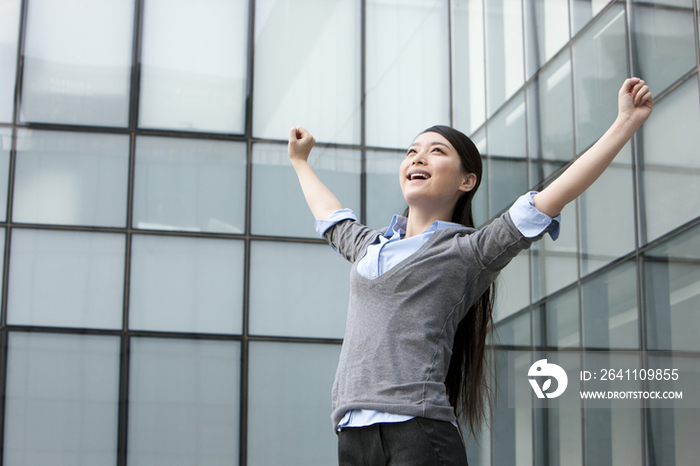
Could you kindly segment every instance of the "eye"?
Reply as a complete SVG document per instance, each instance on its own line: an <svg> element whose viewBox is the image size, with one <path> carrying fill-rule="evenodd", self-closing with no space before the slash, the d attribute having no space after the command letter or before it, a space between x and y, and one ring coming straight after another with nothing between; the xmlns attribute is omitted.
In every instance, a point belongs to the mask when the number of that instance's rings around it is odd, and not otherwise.
<svg viewBox="0 0 700 466"><path fill-rule="evenodd" d="M409 156L413 154L414 153L416 153L416 150L412 148L409 148L406 155Z"/></svg>
<svg viewBox="0 0 700 466"><path fill-rule="evenodd" d="M442 148L438 147L433 148L433 151L441 154L445 154L445 152Z"/></svg>

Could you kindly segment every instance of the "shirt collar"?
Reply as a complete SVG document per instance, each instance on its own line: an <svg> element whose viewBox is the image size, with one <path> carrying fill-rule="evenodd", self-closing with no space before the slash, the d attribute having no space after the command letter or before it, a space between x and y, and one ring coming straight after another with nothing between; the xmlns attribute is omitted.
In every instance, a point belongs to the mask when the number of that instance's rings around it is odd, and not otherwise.
<svg viewBox="0 0 700 466"><path fill-rule="evenodd" d="M399 215L394 215L385 235L386 237L393 238L398 235L401 239L405 236L407 223L407 218ZM429 232L434 232L438 230L450 227L461 227L464 225L452 222L436 220L424 231L421 234Z"/></svg>

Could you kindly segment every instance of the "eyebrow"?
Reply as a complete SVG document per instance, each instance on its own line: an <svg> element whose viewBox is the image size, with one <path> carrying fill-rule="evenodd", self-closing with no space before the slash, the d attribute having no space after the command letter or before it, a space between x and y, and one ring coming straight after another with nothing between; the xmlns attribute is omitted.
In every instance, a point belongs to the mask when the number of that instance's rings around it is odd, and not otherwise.
<svg viewBox="0 0 700 466"><path fill-rule="evenodd" d="M428 144L429 146L436 145L441 145L448 148L449 150L449 146L447 144L437 141L435 141ZM409 148L415 146L419 145L416 141L409 146Z"/></svg>

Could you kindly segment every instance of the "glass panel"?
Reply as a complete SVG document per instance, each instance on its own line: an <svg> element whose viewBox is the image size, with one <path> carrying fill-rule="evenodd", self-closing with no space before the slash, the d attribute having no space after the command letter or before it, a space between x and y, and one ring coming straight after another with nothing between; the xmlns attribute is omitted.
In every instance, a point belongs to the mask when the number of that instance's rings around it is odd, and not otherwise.
<svg viewBox="0 0 700 466"><path fill-rule="evenodd" d="M670 7L664 7L665 1L634 0L632 13L634 46L633 51L639 74L649 86L652 94L657 95L697 65L696 50L694 36L694 16L692 0L678 1L676 6Z"/></svg>
<svg viewBox="0 0 700 466"><path fill-rule="evenodd" d="M615 163L609 167L593 185L579 197L579 206L581 241L581 275L584 276L611 262L617 258L633 251L635 247L635 237L634 192L630 145L627 144L617 158Z"/></svg>
<svg viewBox="0 0 700 466"><path fill-rule="evenodd" d="M13 206L13 222L70 225L80 225L110 227L122 227L126 226L130 136L88 133L51 132L18 129Z"/></svg>
<svg viewBox="0 0 700 466"><path fill-rule="evenodd" d="M242 333L244 241L203 238L192 238L133 235L132 246L130 288L129 325L130 329L214 333Z"/></svg>
<svg viewBox="0 0 700 466"><path fill-rule="evenodd" d="M548 301L542 305L542 309L545 313L546 325L544 339L546 346L556 348L579 348L580 344L578 292L578 288L574 288Z"/></svg>
<svg viewBox="0 0 700 466"><path fill-rule="evenodd" d="M700 113L698 89L698 79L696 75L656 104L652 115L642 128L642 151L643 225L646 231L646 238L642 238L642 243L650 241L697 217L700 210L700 161L697 150L700 145Z"/></svg>
<svg viewBox="0 0 700 466"><path fill-rule="evenodd" d="M483 0L471 0L461 1L451 0L451 7L452 69L453 85L452 89L453 101L453 126L469 135L485 121L485 62L483 8Z"/></svg>
<svg viewBox="0 0 700 466"><path fill-rule="evenodd" d="M533 278L532 289L533 301L536 301L578 280L577 249L576 206L574 202L563 207L560 236L555 242L547 233L539 242L534 243L531 249Z"/></svg>
<svg viewBox="0 0 700 466"><path fill-rule="evenodd" d="M11 235L7 324L91 328L122 328L125 249L125 238L123 234L21 229L14 228Z"/></svg>
<svg viewBox="0 0 700 466"><path fill-rule="evenodd" d="M328 465L337 463L337 439L329 418L331 412L330 393L340 352L340 345L288 343L250 342L248 420L247 464L251 466L264 466L278 464Z"/></svg>
<svg viewBox="0 0 700 466"><path fill-rule="evenodd" d="M255 4L255 53L253 131L256 138L285 139L291 124L300 124L311 131L317 141L360 144L361 74L361 4L360 0L309 0L292 4L286 0L257 0ZM294 50L304 53L289 53L292 43Z"/></svg>
<svg viewBox="0 0 700 466"><path fill-rule="evenodd" d="M530 312L525 312L505 322L499 322L496 328L495 342L499 345L520 346L529 347L531 343L530 318ZM502 286L497 292L502 289Z"/></svg>
<svg viewBox="0 0 700 466"><path fill-rule="evenodd" d="M571 21L572 37L576 35L583 27L608 4L612 0L569 0L572 2L571 9Z"/></svg>
<svg viewBox="0 0 700 466"><path fill-rule="evenodd" d="M274 144L254 144L253 152L251 230L252 234L318 238L314 226L314 219L303 196L298 179L289 161L286 145ZM352 209L360 217L361 160L360 151L328 147L316 147L311 154L309 162L320 178L334 193L344 207ZM398 185L398 165L395 177Z"/></svg>
<svg viewBox="0 0 700 466"><path fill-rule="evenodd" d="M640 402L640 409L620 408L585 408L583 417L584 421L586 464L590 466L608 465L613 466L636 466L642 464L642 447L641 406ZM668 463L655 463L659 464L670 464Z"/></svg>
<svg viewBox="0 0 700 466"><path fill-rule="evenodd" d="M15 89L17 59L21 2L21 0L0 0L0 122L5 122L9 123L13 122Z"/></svg>
<svg viewBox="0 0 700 466"><path fill-rule="evenodd" d="M636 274L636 263L632 261L615 267L592 280L585 282L581 287L584 347L606 349L610 348L621 349L639 349L638 326L638 318Z"/></svg>
<svg viewBox="0 0 700 466"><path fill-rule="evenodd" d="M573 408L553 408L549 409L543 409L546 423L546 429L542 429L543 433L542 437L544 441L537 442L547 446L543 453L546 458L545 464L552 466L578 466L582 465L582 454L583 448L581 438L581 422L582 410Z"/></svg>
<svg viewBox="0 0 700 466"><path fill-rule="evenodd" d="M489 155L507 157L525 158L527 155L526 132L526 115L525 94L521 93L513 99L494 117L488 123L487 127Z"/></svg>
<svg viewBox="0 0 700 466"><path fill-rule="evenodd" d="M136 147L134 178L134 199L133 224L136 228L149 229L198 231L243 234L245 229L246 166L246 144L237 142L147 137L138 137Z"/></svg>
<svg viewBox="0 0 700 466"><path fill-rule="evenodd" d="M608 10L587 30L575 42L572 49L573 59L576 136L576 154L581 153L596 141L614 121L617 115L617 98L619 90L627 75L626 30L624 5L616 4Z"/></svg>
<svg viewBox="0 0 700 466"><path fill-rule="evenodd" d="M510 207L520 195L524 194L527 190L527 164L525 160L515 160L496 157L489 157L488 168L489 214L489 218L492 218Z"/></svg>
<svg viewBox="0 0 700 466"><path fill-rule="evenodd" d="M332 253L329 246L322 244L310 244L282 242L254 241L251 246L250 297L250 321L249 326L251 334L327 338L343 338L349 293L349 263Z"/></svg>
<svg viewBox="0 0 700 466"><path fill-rule="evenodd" d="M495 408L493 412L493 437L498 446L493 449L493 465L506 465L528 466L532 465L533 454L532 419L533 410L531 406L510 407L508 397L509 393L508 366L508 351L502 350L495 351L496 361L495 372L499 388L495 393ZM518 367L523 365L530 366L532 362L527 352L524 357L514 360L517 372L522 373L527 370Z"/></svg>
<svg viewBox="0 0 700 466"><path fill-rule="evenodd" d="M700 343L698 339L700 332L700 292L700 227L696 227L647 252L644 257L644 288L647 318L646 323L647 344L650 349L682 351L700 351Z"/></svg>
<svg viewBox="0 0 700 466"><path fill-rule="evenodd" d="M524 251L514 258L502 271L498 278L495 297L494 314L494 321L499 321L528 306L530 303L529 251Z"/></svg>
<svg viewBox="0 0 700 466"><path fill-rule="evenodd" d="M366 224L372 228L379 229L387 226L394 215L402 215L407 205L401 190L399 180L399 167L406 155L405 151L398 152L376 151L368 151L366 155L366 173L365 177L366 195Z"/></svg>
<svg viewBox="0 0 700 466"><path fill-rule="evenodd" d="M117 464L120 338L111 336L103 336L9 332L7 378L5 409L4 465L55 465L60 466Z"/></svg>
<svg viewBox="0 0 700 466"><path fill-rule="evenodd" d="M523 33L522 24L522 9L521 0L490 0L485 2L486 40L487 92L487 109L489 117L495 113L501 105L521 87L524 81Z"/></svg>
<svg viewBox="0 0 700 466"><path fill-rule="evenodd" d="M239 451L240 368L241 352L239 342L231 341L183 340L146 338L132 338L130 352L128 455L128 464L154 466L204 464L238 464ZM275 424L269 416L266 420L271 425Z"/></svg>
<svg viewBox="0 0 700 466"><path fill-rule="evenodd" d="M129 101L131 77L134 1L106 0L96 4L90 0L69 0L58 2L51 0L32 0L28 7L23 72L21 121L36 122L126 127L128 123Z"/></svg>
<svg viewBox="0 0 700 466"><path fill-rule="evenodd" d="M527 190L527 166L525 160L510 160L501 157L525 158L527 154L526 133L526 118L524 94L523 92L511 101L489 122L487 131L488 139L489 165L488 169L490 209L489 216L492 218L511 205L521 195Z"/></svg>
<svg viewBox="0 0 700 466"><path fill-rule="evenodd" d="M12 147L12 129L8 128L0 127L0 221L6 220L7 210L7 203L9 179L9 173L10 155Z"/></svg>
<svg viewBox="0 0 700 466"><path fill-rule="evenodd" d="M366 143L371 146L398 148L406 148L420 131L435 124L450 124L449 24L448 2L440 0L419 0L408 3L398 0L369 0L366 4L366 80L365 85Z"/></svg>
<svg viewBox="0 0 700 466"><path fill-rule="evenodd" d="M553 57L569 40L569 6L567 1L557 0L524 0L523 10L525 15L526 35L526 43L525 48L527 72L527 78L531 77L536 71Z"/></svg>
<svg viewBox="0 0 700 466"><path fill-rule="evenodd" d="M139 127L231 133L244 133L247 90L248 1L241 0L227 1L212 0L192 2L187 1L149 0L144 3L140 75L140 81Z"/></svg>
<svg viewBox="0 0 700 466"><path fill-rule="evenodd" d="M693 464L700 455L700 424L698 420L700 416L700 409L679 408L674 409L647 409L649 444L654 446L650 450L650 464L661 465L679 465ZM695 399L700 381L700 366L697 354L684 355L675 353L671 359L666 355L661 356L663 363L658 363L652 355L650 359L654 367L669 367L680 368L678 372L683 375L687 387L694 387L690 391ZM660 388L652 386L649 389Z"/></svg>
<svg viewBox="0 0 700 466"><path fill-rule="evenodd" d="M474 219L476 227L481 227L490 219L488 213L488 207L489 175L490 171L489 167L488 160L485 156L487 153L487 148L486 131L484 126L471 137L472 140L477 147L482 157L482 161L483 171L481 183L472 200L472 206Z"/></svg>
<svg viewBox="0 0 700 466"><path fill-rule="evenodd" d="M574 157L573 122L571 77L571 62L569 53L564 53L558 57L548 66L543 70L527 89L527 105L528 141L530 160L530 175L529 186L535 187L551 175ZM552 161L561 161L561 163L552 163Z"/></svg>

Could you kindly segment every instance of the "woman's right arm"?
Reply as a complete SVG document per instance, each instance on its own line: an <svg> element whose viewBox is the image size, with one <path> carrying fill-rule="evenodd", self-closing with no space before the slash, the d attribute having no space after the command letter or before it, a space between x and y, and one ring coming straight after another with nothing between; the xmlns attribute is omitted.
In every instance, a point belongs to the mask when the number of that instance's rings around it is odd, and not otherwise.
<svg viewBox="0 0 700 466"><path fill-rule="evenodd" d="M338 210L343 209L342 205L336 197L321 181L308 163L308 158L315 141L312 135L305 129L302 126L290 128L289 135L288 152L293 166L296 172L304 195L307 203L312 213L317 220L321 220L326 219L329 215Z"/></svg>

